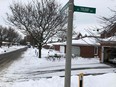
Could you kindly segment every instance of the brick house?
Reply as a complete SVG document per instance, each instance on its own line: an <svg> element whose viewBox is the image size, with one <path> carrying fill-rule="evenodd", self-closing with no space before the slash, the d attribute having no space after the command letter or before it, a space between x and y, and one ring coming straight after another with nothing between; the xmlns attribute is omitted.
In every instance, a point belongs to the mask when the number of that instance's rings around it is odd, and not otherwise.
<svg viewBox="0 0 116 87"><path fill-rule="evenodd" d="M99 52L100 47L100 43L98 43L97 39L94 37L84 37L86 38L82 38L77 40L72 40L72 54L76 56L80 56L86 58L100 57L100 50ZM52 45L54 49L55 50L65 53L66 53L66 42L60 42L62 43L57 42L59 43L52 43ZM51 47L51 44L50 45Z"/></svg>
<svg viewBox="0 0 116 87"><path fill-rule="evenodd" d="M90 37L79 38L78 40L72 40L72 54L77 55L75 56L80 56L85 58L89 58L98 57L100 58L101 62L108 62L112 61L113 57L114 58L116 59L116 23L115 25L111 27L112 28L106 30L102 32L101 32L100 36L101 35L99 38L97 37L92 36ZM66 53L66 42L61 42L59 43L52 43L52 47L53 46L55 50Z"/></svg>

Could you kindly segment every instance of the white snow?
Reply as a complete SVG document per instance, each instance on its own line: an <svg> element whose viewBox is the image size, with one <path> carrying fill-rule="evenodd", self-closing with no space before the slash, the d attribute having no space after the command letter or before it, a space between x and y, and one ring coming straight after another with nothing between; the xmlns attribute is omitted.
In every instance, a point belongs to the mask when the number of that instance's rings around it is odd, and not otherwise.
<svg viewBox="0 0 116 87"><path fill-rule="evenodd" d="M115 42L116 40L116 36L112 36L110 37L102 39L104 38L99 39L102 41L104 41L109 42L107 41L111 42L109 41Z"/></svg>
<svg viewBox="0 0 116 87"><path fill-rule="evenodd" d="M86 37L76 40L72 40L72 45L94 45L97 46L95 45L99 46L100 44L98 41L98 39L94 37ZM47 44L52 46L53 45L66 45L66 42L63 42L59 43L61 42L57 42L55 43Z"/></svg>
<svg viewBox="0 0 116 87"><path fill-rule="evenodd" d="M3 53L4 53L4 51L1 47L0 49L0 54Z"/></svg>
<svg viewBox="0 0 116 87"><path fill-rule="evenodd" d="M48 51L50 55L51 54L57 53L59 53L55 51L51 51L44 49L42 49L42 57L40 60L37 56L37 50L32 48L29 48L21 57L21 58L13 62L9 67L4 69L5 70L0 71L0 87L64 87L64 77L58 77L64 75L64 71L51 73L45 73L44 71L48 71L52 70L63 69L65 68L65 58L61 58L59 61L59 59L54 61L50 60L52 61L46 59L46 56L48 56ZM87 74L88 73L104 73L106 74L98 75L90 75L84 76L84 87L116 87L116 72L115 74L116 68L111 68L110 66L103 64L100 63L98 58L85 59L80 57L78 58L76 58L72 59L72 68L76 68L93 67L106 67L102 69L94 69L86 70L88 69L82 70L76 70L72 71L71 82L71 87L79 87L78 85L79 83L78 78L78 74L81 73ZM41 78L39 77L43 77L41 76L46 77L47 75L51 75L53 77L51 78ZM39 71L43 71L44 72L42 73Z"/></svg>
<svg viewBox="0 0 116 87"><path fill-rule="evenodd" d="M26 46L20 46L22 45L18 46L13 46L7 47L9 46L4 46L0 47L0 54L1 54L12 51L25 47Z"/></svg>
<svg viewBox="0 0 116 87"><path fill-rule="evenodd" d="M74 45L78 45L76 44L81 45L100 45L100 43L98 43L98 39L94 37L87 37L83 38L76 40L72 40L72 44Z"/></svg>

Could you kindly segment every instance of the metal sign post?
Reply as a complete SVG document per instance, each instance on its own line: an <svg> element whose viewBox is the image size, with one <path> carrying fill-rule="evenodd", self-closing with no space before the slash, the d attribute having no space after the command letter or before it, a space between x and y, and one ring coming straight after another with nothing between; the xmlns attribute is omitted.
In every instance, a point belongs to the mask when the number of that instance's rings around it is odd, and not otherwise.
<svg viewBox="0 0 116 87"><path fill-rule="evenodd" d="M69 7L68 14L68 24L67 39L66 52L66 56L65 71L65 82L64 87L70 87L71 79L71 64L72 50L72 38L73 24L73 15L74 11L78 12L91 13L96 13L96 9L94 8L79 6L74 6L74 0L69 0L69 2L62 8L61 12L62 12L67 8Z"/></svg>
<svg viewBox="0 0 116 87"><path fill-rule="evenodd" d="M73 19L74 5L74 0L69 0L69 4L68 17L68 25L67 38L66 52L66 58L65 71L65 82L64 87L70 87L71 79L71 64L72 50L72 38L73 24Z"/></svg>

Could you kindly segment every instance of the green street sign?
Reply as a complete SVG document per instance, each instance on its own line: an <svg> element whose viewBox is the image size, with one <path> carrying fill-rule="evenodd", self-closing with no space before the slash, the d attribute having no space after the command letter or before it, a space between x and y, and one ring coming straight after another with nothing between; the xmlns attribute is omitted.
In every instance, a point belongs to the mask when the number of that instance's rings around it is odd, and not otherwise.
<svg viewBox="0 0 116 87"><path fill-rule="evenodd" d="M87 7L79 6L74 6L74 11L77 12L78 12L91 13L95 14L96 12L96 8Z"/></svg>

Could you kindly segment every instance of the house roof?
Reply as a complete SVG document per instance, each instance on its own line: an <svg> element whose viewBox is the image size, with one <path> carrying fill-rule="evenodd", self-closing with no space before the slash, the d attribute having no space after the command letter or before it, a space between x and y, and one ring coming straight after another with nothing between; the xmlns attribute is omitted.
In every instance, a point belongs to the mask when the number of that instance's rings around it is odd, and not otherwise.
<svg viewBox="0 0 116 87"><path fill-rule="evenodd" d="M82 38L77 40L72 40L72 45L81 45L92 46L96 46L97 44L97 46L101 44L99 43L97 38L93 37L84 37L86 38ZM56 43L50 43L53 45L66 45L66 42L58 42Z"/></svg>
<svg viewBox="0 0 116 87"><path fill-rule="evenodd" d="M116 36L111 36L111 37L103 39L100 40L103 41L110 41L108 42L112 41L116 41Z"/></svg>
<svg viewBox="0 0 116 87"><path fill-rule="evenodd" d="M91 45L89 46L94 45L100 45L100 43L98 43L98 39L94 37L84 37L86 38L82 38L77 40L72 40L72 44L75 45Z"/></svg>

